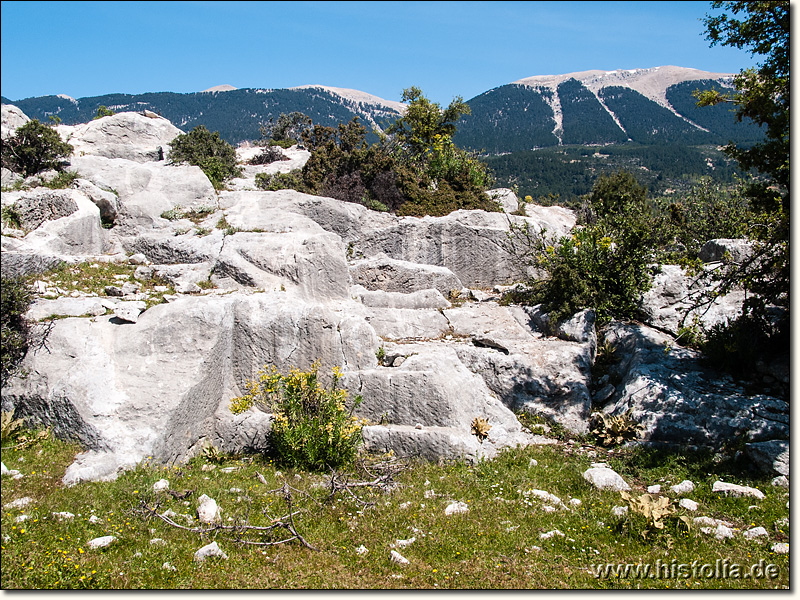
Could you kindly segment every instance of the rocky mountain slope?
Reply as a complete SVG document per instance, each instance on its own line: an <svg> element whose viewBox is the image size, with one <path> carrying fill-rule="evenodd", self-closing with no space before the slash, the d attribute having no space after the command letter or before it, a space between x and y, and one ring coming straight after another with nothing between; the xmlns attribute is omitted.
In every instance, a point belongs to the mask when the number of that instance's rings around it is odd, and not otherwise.
<svg viewBox="0 0 800 600"><path fill-rule="evenodd" d="M754 396L736 382L705 370L695 353L675 344L676 313L697 291L680 269L666 271L643 303L650 325L617 323L598 333L591 310L578 313L553 335L539 307L503 306L499 292L522 276L505 245L511 223L527 221L531 227L567 234L575 224L575 214L561 207L529 207L528 216L460 210L444 217L399 217L331 199L286 190L275 192L256 190L255 173L299 168L309 155L296 147L285 151L290 160L245 168L244 175L218 194L198 167L172 165L157 155L181 131L165 119L124 112L81 125L58 128L76 148L69 167L80 175L71 187L57 191L39 187L33 177L20 190L2 192L2 207L20 216L15 228L4 220L2 234L2 276L34 275L37 297L27 316L51 321L46 347L27 353L20 376L3 383L2 409L53 427L57 434L79 438L87 447L64 476L67 483L110 477L148 457L167 462L185 460L209 443L230 452L264 449L271 416L255 409L234 417L227 406L262 366L307 368L317 360L324 370L340 366L347 389L365 398L357 413L372 423L363 430L366 448L434 459L491 457L504 447L547 441L523 429L514 411L534 411L575 432L586 432L593 407L617 415L629 410L645 426L644 441L717 446L733 439L746 441L746 451L766 469L788 474L788 402L766 393ZM592 377L599 340L606 336L619 350L617 366L604 378ZM710 325L740 312L742 298L732 296L701 316ZM15 108L3 106L3 137L28 118ZM492 428L483 442L470 432L474 418L485 417ZM510 190L493 191L510 210L518 205ZM4 172L4 186L20 177Z"/></svg>
<svg viewBox="0 0 800 600"><path fill-rule="evenodd" d="M665 66L627 71L591 71L553 76L528 77L486 92L468 101L473 113L461 121L455 141L462 146L495 154L565 144L602 144L632 142L644 144L721 144L733 140L742 144L761 137L756 127L737 123L727 107L697 109L692 91L710 86L729 87L733 76L678 67ZM216 86L199 93L181 94L166 92L134 95L116 94L77 99L61 95L17 100L1 99L4 104L14 104L31 117L44 121L55 115L66 124L85 122L94 117L99 106L103 105L115 111L140 111L146 109L160 114L185 131L201 123L231 143L258 139L260 122L297 110L308 115L317 123L333 126L357 116L371 128L393 121L403 110L403 103L379 98L361 91L313 85L285 89L236 89L231 86Z"/></svg>

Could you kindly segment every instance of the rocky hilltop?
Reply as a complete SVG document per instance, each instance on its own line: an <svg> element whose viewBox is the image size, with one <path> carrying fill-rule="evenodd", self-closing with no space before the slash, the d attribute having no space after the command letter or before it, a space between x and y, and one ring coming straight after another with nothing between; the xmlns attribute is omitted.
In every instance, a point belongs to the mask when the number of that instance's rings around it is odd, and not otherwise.
<svg viewBox="0 0 800 600"><path fill-rule="evenodd" d="M51 322L46 344L26 356L20 376L3 383L2 407L81 440L87 449L66 472L66 483L110 477L150 456L163 461L183 461L209 443L229 452L263 450L271 416L255 409L234 417L227 406L262 366L342 368L346 388L365 399L357 412L372 423L363 430L367 448L434 459L491 457L504 447L548 441L523 429L515 413L522 410L538 413L574 432L586 432L593 408L617 415L629 410L644 427L645 442L718 446L733 439L746 441L746 451L765 469L788 474L788 403L768 394L753 396L732 380L704 370L695 353L674 343L679 311L697 291L679 269L664 269L653 290L642 300L649 323L616 323L598 333L591 310L580 312L553 332L540 308L500 305L500 292L522 276L505 245L511 223L523 222L566 235L575 224L575 214L562 207L530 207L527 216L514 216L518 202L510 190L493 190L507 212L458 211L444 217L399 217L331 199L288 191L257 191L255 174L301 168L309 153L296 147L285 150L287 161L248 167L219 194L198 167L171 165L164 151L181 130L157 115L126 112L58 130L75 148L70 167L79 177L67 190L38 187L34 178L10 192L19 175L3 171L2 206L20 216L15 228L2 223L2 275L35 275L37 297L27 316ZM615 345L618 359L604 377L593 376L599 338ZM707 324L725 320L741 311L741 299L732 295L701 316ZM81 274L104 271L113 264L117 281L96 291ZM3 105L3 138L28 119L15 107ZM469 429L474 418L485 417L492 428L482 442ZM52 268L67 265L67 280L57 278ZM239 149L243 162L252 150Z"/></svg>

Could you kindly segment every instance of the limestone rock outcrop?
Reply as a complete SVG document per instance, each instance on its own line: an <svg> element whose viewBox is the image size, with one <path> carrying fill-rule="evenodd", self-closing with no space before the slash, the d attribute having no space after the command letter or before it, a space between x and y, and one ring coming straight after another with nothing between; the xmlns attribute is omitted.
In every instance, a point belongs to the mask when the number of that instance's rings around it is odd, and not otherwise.
<svg viewBox="0 0 800 600"><path fill-rule="evenodd" d="M502 306L499 292L524 274L507 249L508 233L515 223L565 236L577 222L572 210L526 204L525 216L517 215L511 190L498 191L507 212L457 211L445 217L399 217L357 205L287 190L273 192L255 189L254 174L299 169L309 153L296 147L285 151L290 160L244 168L244 175L218 194L200 168L168 164L161 154L180 131L163 119L127 113L60 130L75 148L70 167L79 177L67 190L26 189L2 193L2 205L19 215L18 229L3 222L2 276L41 274L62 263L114 263L130 272L101 293L58 290L39 280L29 319L53 318L45 350L28 352L20 376L3 383L2 408L52 427L58 435L76 437L87 447L65 474L65 483L111 478L149 456L167 462L188 459L209 443L227 452L266 451L271 415L256 409L234 416L227 407L262 366L341 368L346 389L365 398L357 413L371 423L363 429L366 448L434 459L481 459L513 445L551 442L524 429L514 413L526 410L546 417L575 433L586 433L593 404L593 368L599 344L592 311L583 311L564 323L552 324L540 307ZM641 325L614 323L604 334L621 355L602 401L607 412L618 415L629 409L644 424L647 441L718 443L739 435L766 468L788 475L788 405L770 396L753 396L699 368L696 354L670 345L678 311L693 290L680 273L667 269L644 306L657 330ZM3 106L3 136L25 119ZM485 439L474 434L470 425L480 417L491 426ZM154 277L160 295L139 290ZM719 320L735 314L736 302L719 313Z"/></svg>

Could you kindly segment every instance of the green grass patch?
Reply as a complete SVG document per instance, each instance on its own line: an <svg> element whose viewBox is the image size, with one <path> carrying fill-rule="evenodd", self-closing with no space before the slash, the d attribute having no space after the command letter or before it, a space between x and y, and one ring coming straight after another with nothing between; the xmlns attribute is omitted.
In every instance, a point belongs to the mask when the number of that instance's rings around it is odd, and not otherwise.
<svg viewBox="0 0 800 600"><path fill-rule="evenodd" d="M48 439L18 450L3 450L2 459L8 468L21 471L24 478L3 478L2 505L26 496L34 499L26 508L2 510L2 588L7 589L101 588L106 589L423 588L488 589L769 588L789 586L789 557L771 553L771 544L788 540L788 493L769 484L769 478L750 478L734 463L706 454L679 454L640 449L607 451L590 445L563 443L512 450L479 464L410 462L395 477L392 492L362 486L331 495L328 475L281 469L266 456L228 456L212 463L200 456L183 465L160 465L149 460L111 482L84 483L65 489L59 480L80 449L74 444ZM604 460L624 476L639 496L647 485L660 483L664 489L690 478L697 487L690 497L701 505L696 514L679 509L679 514L704 515L730 521L738 530L734 539L721 542L693 528L686 532L676 517L665 520L665 528L642 538L643 520L613 515L613 507L625 505L619 493L596 490L583 480L582 472L596 460ZM267 526L288 513L284 495L272 492L285 484L290 486L295 528L316 552L296 541L270 546L243 545L236 540L276 541L288 535L254 537L221 530L205 536L169 525L142 508L195 516L198 497L205 493L220 504L222 525ZM605 563L713 565L727 559L728 564L775 564L777 578L724 579L715 577L597 578L591 570ZM714 481L719 479L756 486L766 494L765 500L722 497L710 491ZM193 553L214 539L229 558L195 562ZM558 497L570 508L547 513L532 490L544 490ZM371 457L371 476L357 466L347 476L350 482L374 480L377 463L388 457ZM740 531L763 525L770 533L769 542L747 541ZM391 545L414 538L410 546L394 548L410 561L407 566L390 562ZM102 550L90 550L87 541L109 534L118 540ZM177 496L192 491L185 499L153 490L153 484L164 477ZM446 516L444 510L452 500L466 503L469 513ZM175 523L197 528L198 520L177 516ZM73 520L59 520L54 512L71 512ZM564 534L541 540L540 535L557 529ZM581 499L579 507L568 504L571 497Z"/></svg>

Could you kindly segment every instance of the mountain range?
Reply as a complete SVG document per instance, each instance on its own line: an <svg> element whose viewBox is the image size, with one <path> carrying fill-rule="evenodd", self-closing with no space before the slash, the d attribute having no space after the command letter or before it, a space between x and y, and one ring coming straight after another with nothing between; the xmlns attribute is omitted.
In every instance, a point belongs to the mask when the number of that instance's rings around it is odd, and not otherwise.
<svg viewBox="0 0 800 600"><path fill-rule="evenodd" d="M644 69L608 71L590 71L551 76L528 77L484 92L467 101L472 112L460 120L455 138L457 145L490 155L566 145L602 145L632 143L645 145L751 143L762 137L756 125L737 122L728 106L698 108L691 92L712 87L731 88L733 75L671 66ZM282 89L237 89L227 84L192 93L111 94L77 99L62 95L36 97L13 101L2 96L2 103L17 105L26 115L46 122L53 115L67 125L90 121L102 105L116 112L152 110L187 132L200 123L232 144L259 138L259 124L286 112L301 111L316 123L333 126L357 116L370 128L379 129L399 116L405 105L355 90L313 85Z"/></svg>

